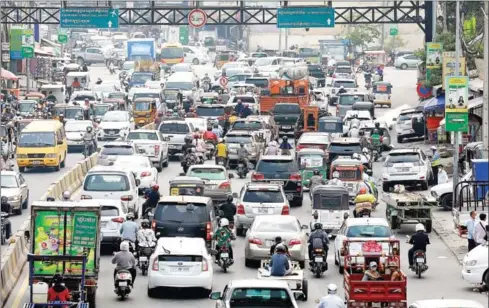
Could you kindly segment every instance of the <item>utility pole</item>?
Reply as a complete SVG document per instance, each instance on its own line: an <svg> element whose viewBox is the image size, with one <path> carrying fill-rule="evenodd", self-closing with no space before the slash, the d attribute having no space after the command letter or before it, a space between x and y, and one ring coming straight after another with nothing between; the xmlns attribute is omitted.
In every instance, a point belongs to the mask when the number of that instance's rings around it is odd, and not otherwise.
<svg viewBox="0 0 489 308"><path fill-rule="evenodd" d="M484 65L483 78L484 82L483 93L483 119L482 123L483 145L483 154L485 158L489 158L489 94L489 1L485 1L484 10Z"/></svg>
<svg viewBox="0 0 489 308"><path fill-rule="evenodd" d="M460 76L460 0L456 0L456 31L455 54L455 76ZM454 134L454 144L453 167L453 191L455 191L458 183L458 162L459 158L460 136L460 132L456 131ZM454 192L453 197L453 204L456 205L456 195ZM446 87L448 88L448 84Z"/></svg>
<svg viewBox="0 0 489 308"><path fill-rule="evenodd" d="M285 38L284 42L285 47L284 50L288 50L289 46L288 48L288 39L289 29L287 28L286 27L284 36Z"/></svg>
<svg viewBox="0 0 489 308"><path fill-rule="evenodd" d="M438 7L437 0L433 0L432 5L432 24L433 22L432 29L432 41L435 42L436 42L436 38L437 24L437 9Z"/></svg>

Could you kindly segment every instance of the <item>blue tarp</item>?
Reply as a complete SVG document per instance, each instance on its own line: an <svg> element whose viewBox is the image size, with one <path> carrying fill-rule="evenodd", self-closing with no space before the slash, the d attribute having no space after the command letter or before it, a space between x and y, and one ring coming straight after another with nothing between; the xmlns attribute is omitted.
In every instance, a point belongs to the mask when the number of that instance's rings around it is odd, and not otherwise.
<svg viewBox="0 0 489 308"><path fill-rule="evenodd" d="M440 96L429 99L426 101L429 101L424 104L424 111L437 111L444 110L445 108L445 95L440 95Z"/></svg>

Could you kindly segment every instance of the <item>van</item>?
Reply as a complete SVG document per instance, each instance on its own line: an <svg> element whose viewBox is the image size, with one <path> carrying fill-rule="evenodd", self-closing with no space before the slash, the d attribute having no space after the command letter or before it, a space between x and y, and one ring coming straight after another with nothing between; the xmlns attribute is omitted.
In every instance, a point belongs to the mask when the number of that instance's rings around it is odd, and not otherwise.
<svg viewBox="0 0 489 308"><path fill-rule="evenodd" d="M55 120L35 120L25 127L20 134L17 145L16 150L17 163L19 167L19 172L24 172L26 168L43 167L54 167L56 172L65 167L67 153L67 140L63 124L59 121Z"/></svg>
<svg viewBox="0 0 489 308"><path fill-rule="evenodd" d="M165 85L165 88L170 89L178 89L182 92L184 99L189 98L193 100L194 102L203 95L203 90L198 88L198 78L195 77L194 73L190 72L176 72L169 76Z"/></svg>

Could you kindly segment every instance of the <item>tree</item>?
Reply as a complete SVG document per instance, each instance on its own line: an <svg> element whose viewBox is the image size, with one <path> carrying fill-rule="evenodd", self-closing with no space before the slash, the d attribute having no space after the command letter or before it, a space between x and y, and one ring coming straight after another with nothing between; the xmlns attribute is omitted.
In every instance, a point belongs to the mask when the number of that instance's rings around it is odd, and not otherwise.
<svg viewBox="0 0 489 308"><path fill-rule="evenodd" d="M398 50L404 47L405 47L406 43L402 38L401 36L397 35L393 36L389 36L384 42L384 50L385 50L387 54L390 54L394 51Z"/></svg>
<svg viewBox="0 0 489 308"><path fill-rule="evenodd" d="M361 25L353 28L353 30L345 34L345 39L350 40L352 45L356 47L360 47L362 50L366 50L368 45L372 43L381 36L381 32L376 25Z"/></svg>

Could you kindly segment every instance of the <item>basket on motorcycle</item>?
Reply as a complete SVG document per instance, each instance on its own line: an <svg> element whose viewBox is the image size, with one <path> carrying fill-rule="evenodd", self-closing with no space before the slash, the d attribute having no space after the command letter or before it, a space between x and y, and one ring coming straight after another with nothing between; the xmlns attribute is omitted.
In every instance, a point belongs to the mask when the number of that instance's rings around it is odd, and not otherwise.
<svg viewBox="0 0 489 308"><path fill-rule="evenodd" d="M180 176L175 178L169 182L170 192L171 197L172 196L185 195L204 196L205 181L197 177Z"/></svg>

